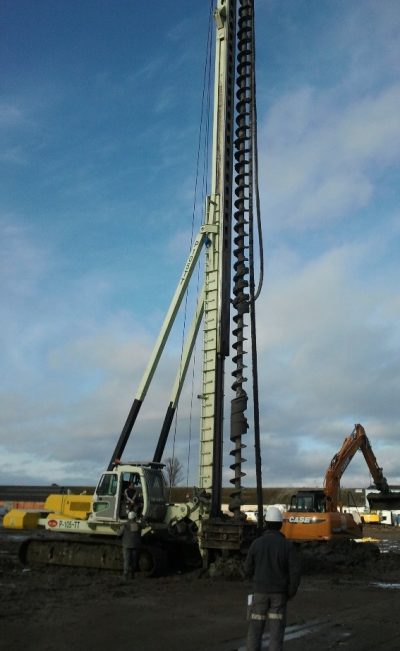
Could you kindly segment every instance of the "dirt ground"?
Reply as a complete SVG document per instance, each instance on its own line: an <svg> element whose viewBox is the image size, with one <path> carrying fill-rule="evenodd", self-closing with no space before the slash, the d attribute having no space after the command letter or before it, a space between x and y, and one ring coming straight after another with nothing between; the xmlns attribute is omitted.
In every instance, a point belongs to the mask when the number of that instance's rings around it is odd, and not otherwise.
<svg viewBox="0 0 400 651"><path fill-rule="evenodd" d="M16 556L18 541L0 531L0 649L10 651L101 651L134 649L147 651L165 648L171 651L223 651L244 650L246 627L246 600L251 587L249 581L201 578L198 572L151 579L139 576L126 585L116 573L52 567L48 568L22 568ZM400 555L389 551L376 556L369 553L356 559L333 557L304 557L304 574L298 595L289 605L285 648L289 651L346 648L350 651L400 650ZM365 534L385 539L385 550L400 543L400 528L368 529ZM266 633L265 650L269 646Z"/></svg>

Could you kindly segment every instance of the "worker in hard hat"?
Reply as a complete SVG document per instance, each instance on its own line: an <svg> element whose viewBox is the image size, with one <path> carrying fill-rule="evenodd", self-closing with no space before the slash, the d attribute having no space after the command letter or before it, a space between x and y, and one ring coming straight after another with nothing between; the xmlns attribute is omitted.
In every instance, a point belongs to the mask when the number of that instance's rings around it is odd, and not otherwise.
<svg viewBox="0 0 400 651"><path fill-rule="evenodd" d="M248 614L249 622L246 651L261 651L262 637L267 619L268 620L270 636L269 651L281 651L283 647L284 633L286 622L286 615L287 601L295 596L300 582L300 561L294 544L286 539L280 531L283 521L282 512L276 507L268 507L265 518L265 533L253 542L249 549L245 564L246 575L252 579L254 593L249 596L249 607Z"/></svg>
<svg viewBox="0 0 400 651"><path fill-rule="evenodd" d="M128 519L121 528L120 533L122 536L123 558L123 576L125 580L134 579L137 562L138 553L141 545L141 529L142 527L137 514L134 510L128 513Z"/></svg>

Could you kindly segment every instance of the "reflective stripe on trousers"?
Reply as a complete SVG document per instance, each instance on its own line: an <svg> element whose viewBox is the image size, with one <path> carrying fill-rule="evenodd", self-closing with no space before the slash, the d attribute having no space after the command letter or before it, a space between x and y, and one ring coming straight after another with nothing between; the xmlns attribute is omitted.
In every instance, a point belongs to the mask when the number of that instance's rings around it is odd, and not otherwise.
<svg viewBox="0 0 400 651"><path fill-rule="evenodd" d="M283 618L283 614L269 612L267 615L252 613L250 615L250 619L255 620L260 620L264 621L268 618L269 619L273 619L282 620Z"/></svg>
<svg viewBox="0 0 400 651"><path fill-rule="evenodd" d="M286 623L286 607L287 599L286 594L280 593L268 593L270 594L255 593L253 596L253 602L249 608L249 623L246 644L246 651L261 651L262 638L265 627L266 620L269 619L269 630L270 636L269 651L282 651L283 647L284 632Z"/></svg>

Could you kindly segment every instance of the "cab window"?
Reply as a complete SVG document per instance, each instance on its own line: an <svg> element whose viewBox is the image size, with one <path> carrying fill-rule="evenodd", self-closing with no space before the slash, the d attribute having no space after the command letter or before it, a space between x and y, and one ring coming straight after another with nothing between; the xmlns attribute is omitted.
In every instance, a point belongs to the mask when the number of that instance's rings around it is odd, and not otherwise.
<svg viewBox="0 0 400 651"><path fill-rule="evenodd" d="M162 473L159 472L145 471L147 485L151 499L160 500L165 501L165 484L164 479Z"/></svg>
<svg viewBox="0 0 400 651"><path fill-rule="evenodd" d="M104 474L101 479L97 488L97 495L106 496L115 496L117 492L118 480L118 475L114 473L110 474Z"/></svg>
<svg viewBox="0 0 400 651"><path fill-rule="evenodd" d="M132 473L125 472L122 476L124 486L126 486L126 487L131 483L133 483L135 488L141 486L141 482L140 475L137 473Z"/></svg>

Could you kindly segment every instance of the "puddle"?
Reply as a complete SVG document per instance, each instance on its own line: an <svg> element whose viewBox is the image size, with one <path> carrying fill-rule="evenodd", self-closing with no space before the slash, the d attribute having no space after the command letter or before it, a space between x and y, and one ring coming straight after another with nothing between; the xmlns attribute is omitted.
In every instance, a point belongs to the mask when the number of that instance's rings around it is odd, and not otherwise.
<svg viewBox="0 0 400 651"><path fill-rule="evenodd" d="M396 540L381 539L378 544L377 542L379 548L382 553L392 552L396 553L400 553L400 541Z"/></svg>
<svg viewBox="0 0 400 651"><path fill-rule="evenodd" d="M312 633L316 632L325 622L321 620L311 620L302 624L288 626L286 627L284 640L285 642L303 637ZM269 640L270 638L269 633L263 634L262 643L262 649L268 649L269 645ZM237 651L246 651L246 646L240 646Z"/></svg>
<svg viewBox="0 0 400 651"><path fill-rule="evenodd" d="M400 583L392 583L378 582L374 582L370 584L373 586L385 589L400 589Z"/></svg>
<svg viewBox="0 0 400 651"><path fill-rule="evenodd" d="M323 623L322 621L315 621L313 622L307 622L306 624L294 626L290 626L286 627L285 634L285 641L300 638L316 631L320 628ZM269 634L267 638L269 641Z"/></svg>
<svg viewBox="0 0 400 651"><path fill-rule="evenodd" d="M381 553L385 553L392 552L400 554L400 539L385 539L379 538L369 537L367 538L355 539L355 541L361 544L371 542L378 546Z"/></svg>

